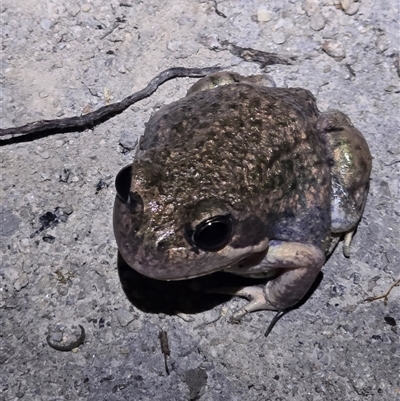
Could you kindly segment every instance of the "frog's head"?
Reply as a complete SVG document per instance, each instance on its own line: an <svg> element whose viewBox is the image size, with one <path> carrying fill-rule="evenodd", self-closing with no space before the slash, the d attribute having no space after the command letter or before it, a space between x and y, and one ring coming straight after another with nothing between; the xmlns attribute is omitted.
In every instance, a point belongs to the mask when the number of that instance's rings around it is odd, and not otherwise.
<svg viewBox="0 0 400 401"><path fill-rule="evenodd" d="M171 180L162 169L153 162L142 160L135 160L132 164L121 170L116 179L117 194L114 207L114 231L120 253L124 259L133 269L146 276L161 280L179 280L201 276L227 268L253 256L265 252L268 246L268 236L265 223L257 216L253 214L249 204L248 210L234 208L224 199L219 199L216 193L200 194L191 187L190 180L186 180L186 187L178 186L179 176Z"/></svg>

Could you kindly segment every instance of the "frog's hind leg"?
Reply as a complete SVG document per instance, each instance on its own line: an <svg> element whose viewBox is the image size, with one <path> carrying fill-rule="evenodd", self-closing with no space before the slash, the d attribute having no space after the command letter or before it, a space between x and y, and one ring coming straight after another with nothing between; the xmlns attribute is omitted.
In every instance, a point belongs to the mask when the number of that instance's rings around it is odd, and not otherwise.
<svg viewBox="0 0 400 401"><path fill-rule="evenodd" d="M350 247L352 239L362 215L367 197L372 163L372 158L367 143L362 135L352 124L349 118L338 110L328 110L319 117L318 125L319 133L324 142L328 160L330 164L331 178L331 232L335 234L344 234L344 240L343 253L347 258L350 253Z"/></svg>

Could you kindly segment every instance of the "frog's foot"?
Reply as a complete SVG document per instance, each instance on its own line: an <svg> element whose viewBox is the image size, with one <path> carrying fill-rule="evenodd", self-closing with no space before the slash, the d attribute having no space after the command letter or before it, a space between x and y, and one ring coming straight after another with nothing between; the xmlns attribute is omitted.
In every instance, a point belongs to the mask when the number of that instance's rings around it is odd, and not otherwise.
<svg viewBox="0 0 400 401"><path fill-rule="evenodd" d="M348 231L343 234L343 233L336 234L332 234L330 238L330 242L325 253L327 255L331 255L335 249L341 239L343 239L343 244L342 249L343 255L347 258L351 257L350 256L350 251L352 240L356 231L357 227L357 226L353 228L354 229Z"/></svg>
<svg viewBox="0 0 400 401"><path fill-rule="evenodd" d="M234 313L231 319L232 322L239 322L243 316L244 316L248 313L260 310L268 310L275 311L279 309L271 304L266 298L266 295L264 290L265 286L248 286L239 290L231 293L233 295L245 298L249 300L249 303Z"/></svg>

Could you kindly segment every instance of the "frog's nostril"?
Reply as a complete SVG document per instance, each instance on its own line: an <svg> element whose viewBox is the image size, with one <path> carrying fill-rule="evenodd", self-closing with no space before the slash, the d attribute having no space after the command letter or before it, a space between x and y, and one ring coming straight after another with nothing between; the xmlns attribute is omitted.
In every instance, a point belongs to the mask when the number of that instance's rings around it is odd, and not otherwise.
<svg viewBox="0 0 400 401"><path fill-rule="evenodd" d="M228 215L223 216L218 216L210 218L204 221L197 226L190 236L192 243L197 247L205 251L216 252L224 248L228 244L231 239L233 230L233 225L231 217Z"/></svg>

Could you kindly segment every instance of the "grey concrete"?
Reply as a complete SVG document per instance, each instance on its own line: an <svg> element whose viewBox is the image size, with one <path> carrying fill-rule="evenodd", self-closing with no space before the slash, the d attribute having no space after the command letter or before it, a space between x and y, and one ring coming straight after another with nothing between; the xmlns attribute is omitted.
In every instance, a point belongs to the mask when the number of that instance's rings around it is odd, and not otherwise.
<svg viewBox="0 0 400 401"><path fill-rule="evenodd" d="M399 18L398 1L349 0L265 1L218 1L218 10L227 17L216 14L213 1L113 0L109 1L3 0L0 6L2 25L2 48L1 127L6 128L35 120L78 115L122 98L142 87L160 71L173 66L202 67L220 64L244 75L260 72L258 65L242 61L220 47L221 41L228 40L240 46L299 57L292 66L274 65L266 69L280 86L303 87L313 92L322 111L332 106L346 112L367 139L374 158L369 200L348 260L338 250L326 264L322 283L305 305L284 317L266 340L262 334L274 314L266 312L253 313L236 326L229 323L229 316L245 301L233 299L204 306L199 294L194 314L184 303L173 308L186 314L171 314L164 308L132 305L122 290L117 267L117 251L112 232L113 179L121 167L132 161L132 150L150 115L164 104L183 96L194 80L179 79L166 83L152 96L92 130L53 136L1 147L1 346L0 360L1 400L202 400L316 400L400 400L400 366L399 329L394 324L400 320L400 288L395 286L387 299L362 304L364 298L383 293L400 277L399 202ZM79 332L78 324L86 329L86 342L73 352L61 352L48 347L47 334L53 343L67 336L72 341ZM158 336L160 329L168 333L171 354L167 362L171 375L166 374ZM166 301L175 297L175 287L165 287L158 295ZM146 306L147 294L155 296L139 283L136 294Z"/></svg>

